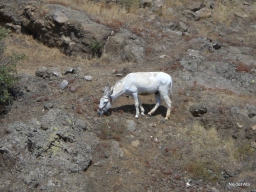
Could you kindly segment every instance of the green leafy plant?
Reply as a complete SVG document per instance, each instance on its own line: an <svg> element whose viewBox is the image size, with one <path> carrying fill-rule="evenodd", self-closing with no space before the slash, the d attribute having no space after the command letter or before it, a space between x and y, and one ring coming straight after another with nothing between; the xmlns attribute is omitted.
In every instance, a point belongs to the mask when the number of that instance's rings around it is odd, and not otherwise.
<svg viewBox="0 0 256 192"><path fill-rule="evenodd" d="M95 41L91 41L90 45L89 45L91 52L92 57L96 57L94 56L100 57L102 55L103 43Z"/></svg>
<svg viewBox="0 0 256 192"><path fill-rule="evenodd" d="M11 92L11 90L17 82L18 78L17 74L16 67L19 61L25 58L27 56L24 54L18 54L13 52L11 56L3 56L4 48L4 43L0 41L0 51L1 49L0 56L1 54L0 63L0 105L5 105L11 103L13 99ZM0 27L0 40L1 40L7 36L9 32L7 29Z"/></svg>
<svg viewBox="0 0 256 192"><path fill-rule="evenodd" d="M9 32L9 30L0 26L0 40L1 40L7 36Z"/></svg>

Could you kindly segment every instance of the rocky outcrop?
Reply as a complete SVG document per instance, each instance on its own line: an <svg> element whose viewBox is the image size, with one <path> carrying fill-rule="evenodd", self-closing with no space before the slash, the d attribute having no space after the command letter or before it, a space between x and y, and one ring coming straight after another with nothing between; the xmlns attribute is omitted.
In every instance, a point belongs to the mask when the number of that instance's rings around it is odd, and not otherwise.
<svg viewBox="0 0 256 192"><path fill-rule="evenodd" d="M85 121L76 118L71 115L60 110L51 110L40 119L33 118L26 123L16 122L9 125L6 131L8 135L5 138L1 139L0 146L0 153L1 157L0 166L0 171L3 172L8 169L13 170L10 172L6 171L5 180L7 180L13 177L12 173L15 173L17 178L15 182L25 190L29 188L37 188L38 187L42 190L53 190L59 187L59 185L68 186L69 182L75 182L70 180L72 173L84 171L90 166L92 159L91 154L99 142L98 138L92 133L87 131L88 125ZM57 179L60 175L64 182L65 178L69 180L68 182L56 183ZM0 182L4 184L0 187L5 187L9 184L0 179Z"/></svg>
<svg viewBox="0 0 256 192"><path fill-rule="evenodd" d="M32 5L30 7L24 8L24 14L25 16L23 24L25 28L29 30L34 36L36 38L41 41L45 44L49 46L54 46L58 47L65 53L69 55L74 55L83 54L88 56L93 55L101 56L101 51L102 47L98 46L95 50L94 45L97 44L101 45L105 44L106 40L110 33L110 31L103 25L98 24L93 22L86 14L79 11L73 10L68 8L61 5L47 4L43 14L37 6L34 9Z"/></svg>
<svg viewBox="0 0 256 192"><path fill-rule="evenodd" d="M139 61L137 62L142 62L144 55L144 41L140 38L129 31L124 29L121 30L121 31L113 36L110 36L107 41L104 47L104 51L103 55L109 59L115 61L116 59L124 61L134 62Z"/></svg>
<svg viewBox="0 0 256 192"><path fill-rule="evenodd" d="M114 51L119 50L119 55L115 58L121 58L122 61L127 61L140 62L143 57L144 45L143 41L139 37L132 35L132 33L126 30L122 30L118 33L111 36L111 30L104 25L93 22L85 12L74 10L64 6L56 4L47 4L43 6L38 2L34 1L19 1L19 3L12 1L9 3L0 5L0 21L5 22L6 26L17 32L26 32L33 35L37 39L50 47L57 47L66 54L71 55L78 55L89 58L94 57L101 57L104 49L104 54L111 54L107 56L112 59ZM16 9L15 7L20 7Z"/></svg>

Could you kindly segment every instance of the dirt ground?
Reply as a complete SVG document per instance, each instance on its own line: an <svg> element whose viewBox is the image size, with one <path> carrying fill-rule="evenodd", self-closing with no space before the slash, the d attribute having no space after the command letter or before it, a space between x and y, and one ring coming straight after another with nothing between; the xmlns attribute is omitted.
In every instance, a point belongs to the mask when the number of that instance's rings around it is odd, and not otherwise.
<svg viewBox="0 0 256 192"><path fill-rule="evenodd" d="M8 124L16 121L25 122L33 118L39 118L47 112L44 108L44 102L50 102L54 104L53 108L62 109L90 123L90 131L94 133L100 138L100 142L94 151L91 165L86 171L78 173L83 178L73 185L79 186L86 185L86 191L215 191L248 191L256 189L255 176L255 151L251 146L252 138L255 138L255 133L251 131L251 126L244 117L235 118L231 112L233 105L243 109L246 105L256 105L254 96L249 95L235 94L227 90L218 90L208 89L198 85L189 86L180 80L178 72L184 69L166 69L166 62L155 62L157 58L148 58L147 64L125 63L105 63L100 59L87 60L87 59L65 56L54 48L47 48L29 36L13 34L6 40L7 54L12 51L25 53L28 57L18 68L18 73L30 76L35 76L35 72L39 66L52 67L59 67L63 73L67 67L80 67L85 75L90 75L94 78L90 82L70 74L58 78L49 79L37 78L49 85L50 91L34 91L34 83L24 80L19 86L30 87L33 93L31 97L17 99L1 119L1 137L5 136L5 128ZM172 107L172 112L169 120L164 120L167 106L163 103L152 117L146 116L140 116L138 120L134 118L135 112L133 99L123 96L112 106L110 115L98 116L96 112L99 100L103 93L102 89L109 81L112 86L119 78L113 70L121 71L125 67L133 72L140 71L158 71L163 70L171 75L174 81ZM206 105L208 111L204 116L196 118L189 112L189 107L196 104ZM147 113L154 106L155 100L154 95L140 97ZM59 86L63 79L67 79L70 83L67 89L62 90ZM65 186L65 188L60 187L58 191L72 191L72 186ZM243 187L235 187L231 183L237 184L245 183ZM44 98L42 102L36 101L38 97ZM76 86L75 90L70 90L72 86Z"/></svg>

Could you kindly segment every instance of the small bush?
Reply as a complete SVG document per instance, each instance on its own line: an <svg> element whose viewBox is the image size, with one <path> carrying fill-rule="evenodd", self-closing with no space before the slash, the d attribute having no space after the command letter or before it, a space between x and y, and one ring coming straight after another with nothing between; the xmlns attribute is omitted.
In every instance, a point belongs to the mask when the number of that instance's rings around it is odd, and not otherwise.
<svg viewBox="0 0 256 192"><path fill-rule="evenodd" d="M91 41L91 42L89 46L91 53L92 57L98 56L96 57L101 57L102 53L103 45L103 43L95 41Z"/></svg>
<svg viewBox="0 0 256 192"><path fill-rule="evenodd" d="M0 55L2 56L0 60L0 105L6 105L12 102L13 98L11 91L13 88L18 79L16 68L16 66L20 60L24 59L26 56L23 54L18 54L14 53L10 56L6 57L3 56L4 48L4 44L5 43L1 42L1 51ZM0 40L1 40L7 36L9 31L4 28L0 27Z"/></svg>
<svg viewBox="0 0 256 192"><path fill-rule="evenodd" d="M214 182L218 181L220 177L220 166L218 166L215 162L211 160L205 161L199 159L197 160L196 160L189 162L186 166L187 171L192 174L195 178L199 178Z"/></svg>
<svg viewBox="0 0 256 192"><path fill-rule="evenodd" d="M1 40L7 36L9 32L10 31L5 28L1 27L0 28L0 40Z"/></svg>
<svg viewBox="0 0 256 192"><path fill-rule="evenodd" d="M26 57L24 54L19 54L13 53L13 55L2 59L0 61L0 104L9 104L12 100L11 90L14 86L16 83L18 79L16 68L16 66L18 62Z"/></svg>

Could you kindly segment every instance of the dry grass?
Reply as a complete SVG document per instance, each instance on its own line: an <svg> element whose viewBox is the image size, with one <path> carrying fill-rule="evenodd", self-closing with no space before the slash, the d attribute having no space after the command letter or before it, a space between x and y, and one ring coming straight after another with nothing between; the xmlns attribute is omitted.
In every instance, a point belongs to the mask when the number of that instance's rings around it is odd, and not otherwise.
<svg viewBox="0 0 256 192"><path fill-rule="evenodd" d="M194 125L183 128L178 129L175 137L173 142L177 145L177 143L182 143L182 146L177 146L177 150L175 150L175 153L173 152L172 158L177 159L173 162L181 162L178 160L182 159L182 163L179 165L195 178L199 178L210 181L216 181L220 179L221 173L226 166L236 168L240 166L240 158L237 158L239 152L231 138L226 140L220 137L220 136L215 128L210 129L206 130L205 128L201 126L196 122Z"/></svg>
<svg viewBox="0 0 256 192"><path fill-rule="evenodd" d="M67 67L84 66L91 64L95 60L88 60L83 58L77 57L76 58L65 55L56 48L50 48L42 44L37 41L31 36L19 34L12 34L12 37L6 39L6 47L5 54L10 55L14 52L20 54L25 54L27 57L27 59L21 63L23 64L17 66L18 73L23 73L31 75L34 75L36 69L40 66L50 67L54 67L59 66L61 70L65 70Z"/></svg>
<svg viewBox="0 0 256 192"><path fill-rule="evenodd" d="M53 4L59 4L65 6L71 7L75 9L85 11L90 15L96 18L100 23L104 23L104 21L107 21L111 23L112 21L117 20L118 20L124 23L129 26L129 25L139 21L138 18L138 7L136 3L134 3L134 5L130 7L129 11L123 7L122 7L118 4L107 4L102 2L96 3L92 1L74 0L76 1L62 0L44 0L45 2Z"/></svg>
<svg viewBox="0 0 256 192"><path fill-rule="evenodd" d="M87 12L95 22L100 23L109 27L116 32L118 32L122 26L130 28L135 34L141 35L141 30L149 29L144 22L140 22L143 20L141 16L152 15L153 13L148 9L139 9L139 0L123 0L118 3L111 3L97 2L86 0L75 0L71 1L67 0L44 0L44 2L54 4L58 4L75 9ZM248 18L244 18L245 20L253 22L256 17L256 2L251 3L249 7L243 6L242 1L225 1L217 0L214 5L214 9L212 12L212 16L208 19L213 23L223 25L229 27L232 23L236 22L236 13L239 13L243 15L248 15ZM173 22L177 22L186 19L183 15L183 11L186 10L189 4L194 3L189 0L166 0L163 6L162 11L162 18ZM205 25L203 20L201 21L190 23L194 28L198 29L198 36L208 37L217 41L220 37L215 34L211 26L212 25ZM256 42L256 36L255 31L248 30L244 36L246 45L254 46ZM234 39L236 43L236 36ZM46 14L43 11L42 14ZM169 10L171 7L172 11Z"/></svg>

